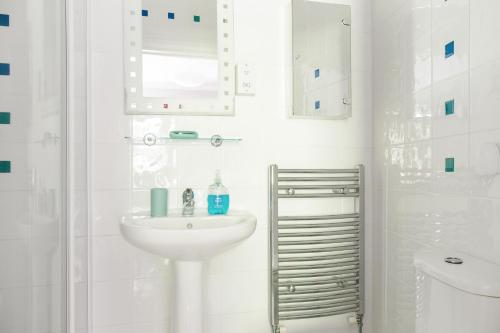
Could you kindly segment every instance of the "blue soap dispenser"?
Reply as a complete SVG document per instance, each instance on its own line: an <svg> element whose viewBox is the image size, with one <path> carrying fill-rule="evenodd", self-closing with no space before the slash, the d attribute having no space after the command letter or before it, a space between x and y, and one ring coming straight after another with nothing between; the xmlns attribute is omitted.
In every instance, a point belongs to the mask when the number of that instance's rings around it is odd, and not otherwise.
<svg viewBox="0 0 500 333"><path fill-rule="evenodd" d="M217 169L215 177L214 184L210 185L208 191L208 211L209 215L216 215L227 214L229 207L229 194L227 188L222 184L221 179L220 171Z"/></svg>

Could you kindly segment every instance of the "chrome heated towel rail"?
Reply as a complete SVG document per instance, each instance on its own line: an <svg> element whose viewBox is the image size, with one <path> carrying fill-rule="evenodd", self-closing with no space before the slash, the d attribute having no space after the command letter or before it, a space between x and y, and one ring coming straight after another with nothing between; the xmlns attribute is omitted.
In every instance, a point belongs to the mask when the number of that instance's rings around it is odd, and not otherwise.
<svg viewBox="0 0 500 333"><path fill-rule="evenodd" d="M271 291L270 296L271 322L274 333L280 333L280 321L322 317L353 313L356 317L361 332L364 309L364 269L363 265L364 225L364 167L361 165L353 169L279 169L277 165L271 165L269 181L269 205L271 261L270 277ZM286 210L301 213L297 214L287 214ZM321 213L315 214L316 209L321 209Z"/></svg>

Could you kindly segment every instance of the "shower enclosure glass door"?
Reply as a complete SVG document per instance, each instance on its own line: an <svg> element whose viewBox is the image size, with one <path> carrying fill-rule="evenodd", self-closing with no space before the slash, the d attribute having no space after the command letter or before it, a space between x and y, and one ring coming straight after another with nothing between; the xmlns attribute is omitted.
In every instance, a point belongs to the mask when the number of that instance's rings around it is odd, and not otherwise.
<svg viewBox="0 0 500 333"><path fill-rule="evenodd" d="M38 0L0 0L0 257L0 333L57 333L67 332L67 287L67 233L68 223L66 207L67 116L66 99L66 53L65 0L42 1Z"/></svg>

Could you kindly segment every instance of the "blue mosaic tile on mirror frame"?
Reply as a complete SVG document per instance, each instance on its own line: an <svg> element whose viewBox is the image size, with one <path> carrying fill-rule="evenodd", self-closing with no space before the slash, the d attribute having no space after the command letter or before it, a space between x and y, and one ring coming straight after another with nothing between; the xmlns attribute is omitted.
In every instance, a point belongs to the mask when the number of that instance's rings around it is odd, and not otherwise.
<svg viewBox="0 0 500 333"><path fill-rule="evenodd" d="M314 105L316 110L319 110L321 106L321 102L318 100L319 101L315 101L315 105Z"/></svg>
<svg viewBox="0 0 500 333"><path fill-rule="evenodd" d="M10 16L6 14L0 14L0 26L9 27L10 25Z"/></svg>
<svg viewBox="0 0 500 333"><path fill-rule="evenodd" d="M168 12L168 19L170 20L174 20L175 18L175 13L173 12Z"/></svg>
<svg viewBox="0 0 500 333"><path fill-rule="evenodd" d="M144 17L148 17L149 15L149 10L142 9L144 10L141 11L141 15Z"/></svg>
<svg viewBox="0 0 500 333"><path fill-rule="evenodd" d="M0 75L5 76L9 76L11 72L10 68L10 64L6 63L0 63Z"/></svg>

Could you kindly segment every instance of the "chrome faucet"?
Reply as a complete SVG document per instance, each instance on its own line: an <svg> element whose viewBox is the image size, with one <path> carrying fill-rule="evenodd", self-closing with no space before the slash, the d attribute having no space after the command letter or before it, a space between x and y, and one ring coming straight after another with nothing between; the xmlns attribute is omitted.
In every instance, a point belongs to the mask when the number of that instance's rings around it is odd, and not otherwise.
<svg viewBox="0 0 500 333"><path fill-rule="evenodd" d="M194 194L193 190L191 188L187 188L183 193L182 197L183 199L183 206L182 215L185 216L193 216L194 214L195 205Z"/></svg>

